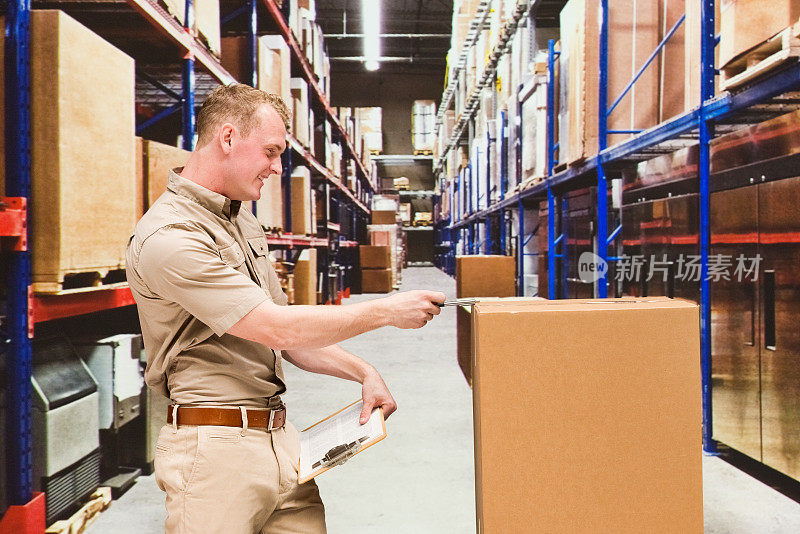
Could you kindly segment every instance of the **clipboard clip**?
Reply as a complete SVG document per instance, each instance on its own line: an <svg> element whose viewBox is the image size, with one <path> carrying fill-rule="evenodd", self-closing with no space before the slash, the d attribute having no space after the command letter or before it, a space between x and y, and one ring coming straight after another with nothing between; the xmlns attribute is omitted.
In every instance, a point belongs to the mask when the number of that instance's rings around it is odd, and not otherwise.
<svg viewBox="0 0 800 534"><path fill-rule="evenodd" d="M316 469L321 466L330 467L338 466L343 464L361 450L361 444L369 438L365 436L358 440L347 444L338 445L332 448L324 455L322 459L313 464L312 468Z"/></svg>

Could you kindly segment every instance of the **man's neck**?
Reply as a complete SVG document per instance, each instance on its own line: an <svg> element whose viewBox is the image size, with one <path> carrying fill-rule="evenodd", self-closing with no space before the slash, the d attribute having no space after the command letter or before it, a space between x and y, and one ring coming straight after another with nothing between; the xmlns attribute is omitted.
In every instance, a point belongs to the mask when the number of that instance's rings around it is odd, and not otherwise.
<svg viewBox="0 0 800 534"><path fill-rule="evenodd" d="M180 174L184 178L196 183L205 188L222 195L227 196L224 191L224 181L221 177L221 173L217 166L211 163L212 159L202 154L202 149L193 152Z"/></svg>

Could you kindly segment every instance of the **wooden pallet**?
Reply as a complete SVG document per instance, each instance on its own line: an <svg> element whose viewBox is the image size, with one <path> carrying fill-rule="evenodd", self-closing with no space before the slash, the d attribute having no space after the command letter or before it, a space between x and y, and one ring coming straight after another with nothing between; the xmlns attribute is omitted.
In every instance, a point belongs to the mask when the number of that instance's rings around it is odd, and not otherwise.
<svg viewBox="0 0 800 534"><path fill-rule="evenodd" d="M781 32L733 60L721 69L722 74L720 84L720 90L728 90L742 85L757 78L774 69L790 61L796 61L800 54L800 22L788 27Z"/></svg>
<svg viewBox="0 0 800 534"><path fill-rule="evenodd" d="M112 500L112 495L111 488L107 487L99 487L91 496L89 501L79 510L68 519L62 520L56 522L45 530L45 534L81 534L98 518L100 513L109 507Z"/></svg>
<svg viewBox="0 0 800 534"><path fill-rule="evenodd" d="M124 269L110 268L102 268L97 270L83 271L62 271L53 276L51 280L41 280L49 277L35 277L32 287L35 293L54 294L111 288L127 281Z"/></svg>

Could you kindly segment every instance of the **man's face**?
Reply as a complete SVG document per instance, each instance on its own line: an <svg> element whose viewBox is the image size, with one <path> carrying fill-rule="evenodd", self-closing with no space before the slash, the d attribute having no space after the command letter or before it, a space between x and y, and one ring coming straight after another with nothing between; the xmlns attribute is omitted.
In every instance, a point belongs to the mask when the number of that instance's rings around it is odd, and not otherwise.
<svg viewBox="0 0 800 534"><path fill-rule="evenodd" d="M267 104L263 104L256 113L256 125L246 138L238 135L238 129L231 139L229 159L230 165L226 183L226 196L234 200L252 201L260 199L262 186L267 179L280 179L282 171L281 154L286 148L286 130L282 120L276 111Z"/></svg>

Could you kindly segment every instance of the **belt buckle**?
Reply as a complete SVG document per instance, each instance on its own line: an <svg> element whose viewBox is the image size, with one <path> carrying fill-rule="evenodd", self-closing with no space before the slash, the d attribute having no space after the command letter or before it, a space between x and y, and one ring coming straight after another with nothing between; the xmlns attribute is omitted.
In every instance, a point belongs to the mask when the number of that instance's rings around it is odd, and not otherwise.
<svg viewBox="0 0 800 534"><path fill-rule="evenodd" d="M268 421L267 430L271 432L273 429L272 427L275 414L275 410L271 408L269 415Z"/></svg>

